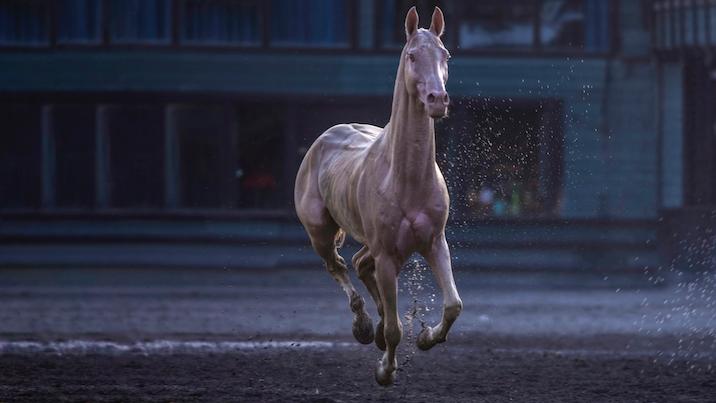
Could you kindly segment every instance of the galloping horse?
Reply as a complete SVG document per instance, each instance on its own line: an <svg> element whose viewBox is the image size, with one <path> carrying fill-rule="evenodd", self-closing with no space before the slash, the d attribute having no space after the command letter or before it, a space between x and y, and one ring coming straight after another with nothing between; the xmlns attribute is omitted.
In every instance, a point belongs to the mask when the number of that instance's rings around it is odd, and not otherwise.
<svg viewBox="0 0 716 403"><path fill-rule="evenodd" d="M443 176L436 163L434 120L446 116L449 99L445 87L448 77L448 53L440 38L444 31L444 17L440 9L435 7L429 31L418 27L418 15L414 6L408 11L405 22L407 41L402 51L394 88L391 117L385 128L362 124L343 124L332 127L322 134L309 149L298 171L295 187L295 205L298 216L309 236L314 249L324 261L327 269L347 294L353 315L353 335L362 344L374 343L385 352L374 373L378 383L385 386L393 384L397 367L396 350L402 336L402 326L397 309L397 278L404 261L416 251L423 256L431 267L443 295L443 313L440 323L434 327L425 327L418 336L417 346L424 351L446 340L447 333L463 307L454 282L449 251L445 236L445 226L448 215L449 197ZM364 246L353 256L352 263L376 304L381 319L374 333L371 319L365 309L365 302L352 285L344 260L337 252L347 233Z"/></svg>

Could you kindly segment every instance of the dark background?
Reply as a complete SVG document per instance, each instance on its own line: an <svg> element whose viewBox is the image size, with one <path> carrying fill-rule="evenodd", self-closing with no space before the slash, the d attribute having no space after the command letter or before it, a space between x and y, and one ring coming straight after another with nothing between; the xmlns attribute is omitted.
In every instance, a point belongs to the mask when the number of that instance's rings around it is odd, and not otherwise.
<svg viewBox="0 0 716 403"><path fill-rule="evenodd" d="M499 1L299 0L0 0L0 380L0 400L111 399L305 400L540 400L706 401L716 393L710 379L714 357L716 237L716 96L715 79L716 5L709 2L626 0L503 0ZM450 51L450 116L436 123L438 160L452 194L448 234L457 281L467 308L454 329L455 343L416 357L399 378L400 391L375 392L370 375L377 350L351 344L349 307L313 252L292 208L293 183L299 162L314 139L333 124L348 122L387 124L406 11L415 4L425 28L436 4L446 13L445 45ZM440 296L422 262L410 261L401 278L401 301L435 321ZM185 376L195 362L213 362L222 370L205 365L196 383ZM296 349L293 341L337 343ZM309 377L327 366L336 369L329 378ZM347 260L358 245L349 240L343 254ZM416 352L406 333L405 358ZM177 342L168 352L152 343ZM164 371L173 374L159 381L149 374ZM440 371L431 376L430 359ZM272 366L286 359L284 371Z"/></svg>

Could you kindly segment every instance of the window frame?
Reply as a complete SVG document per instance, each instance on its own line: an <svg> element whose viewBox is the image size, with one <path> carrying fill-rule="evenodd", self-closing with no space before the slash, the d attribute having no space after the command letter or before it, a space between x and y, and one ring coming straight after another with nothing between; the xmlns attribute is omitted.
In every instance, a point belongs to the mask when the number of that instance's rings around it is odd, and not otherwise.
<svg viewBox="0 0 716 403"><path fill-rule="evenodd" d="M260 43L204 42L187 42L181 39L182 25L182 4L184 0L169 0L168 10L169 38L165 41L111 41L109 29L110 14L108 4L110 0L100 0L101 18L99 23L101 36L98 41L60 41L58 37L55 0L35 0L47 5L46 17L49 21L49 41L41 43L0 43L0 51L72 49L94 50L101 49L152 49L178 51L202 51L231 52L235 51L264 53L271 52L299 52L325 54L357 53L362 54L393 54L397 47L382 47L383 13L380 0L372 0L373 19L371 32L372 42L368 48L359 46L359 29L362 25L360 20L359 0L344 0L347 6L348 45L331 46L298 44L294 45L285 44L273 45L271 39L271 2L267 0L235 0L252 3L258 3L260 7ZM610 33L606 51L587 51L582 48L557 48L541 46L540 30L541 14L535 12L535 45L530 47L508 48L476 48L464 49L457 46L456 41L462 16L458 15L448 17L446 44L454 55L490 57L567 57L598 58L611 57L618 53L620 37L619 8L620 0L603 0L609 2L609 20L607 24ZM432 4L440 4L441 0L417 0L417 4L425 10ZM535 0L537 9L541 10L543 0Z"/></svg>
<svg viewBox="0 0 716 403"><path fill-rule="evenodd" d="M465 48L459 47L459 27L464 19L462 13L458 12L448 17L446 35L448 39L446 44L454 55L495 56L550 57L555 56L605 57L614 55L618 50L618 42L621 34L619 20L619 0L603 0L609 2L607 27L609 32L609 36L606 50L600 51L589 51L584 48L570 47L555 47L545 46L541 38L542 9L544 0L534 0L535 13L532 17L533 21L533 45L528 47L499 47ZM396 47L382 44L383 26L383 14L382 0L374 0L374 41L373 46L374 50L389 50L394 51ZM428 9L427 5L433 3L440 5L440 0L416 0L417 8ZM428 26L424 20L421 25Z"/></svg>

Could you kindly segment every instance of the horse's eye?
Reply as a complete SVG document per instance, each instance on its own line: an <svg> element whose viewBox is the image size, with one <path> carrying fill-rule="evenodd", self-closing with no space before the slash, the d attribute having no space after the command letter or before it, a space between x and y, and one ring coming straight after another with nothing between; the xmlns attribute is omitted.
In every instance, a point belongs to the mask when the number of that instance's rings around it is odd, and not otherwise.
<svg viewBox="0 0 716 403"><path fill-rule="evenodd" d="M415 58L414 54L410 53L409 52L408 57L410 61L411 62L415 62Z"/></svg>

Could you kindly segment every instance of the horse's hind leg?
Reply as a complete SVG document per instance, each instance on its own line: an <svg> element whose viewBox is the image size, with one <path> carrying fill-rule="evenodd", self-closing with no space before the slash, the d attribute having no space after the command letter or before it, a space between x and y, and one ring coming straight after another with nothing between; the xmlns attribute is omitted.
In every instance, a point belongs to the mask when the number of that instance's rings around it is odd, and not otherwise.
<svg viewBox="0 0 716 403"><path fill-rule="evenodd" d="M359 277L366 287L375 303L380 319L375 331L375 343L379 349L385 351L386 348L383 330L384 325L383 316L383 308L379 290L375 275L375 261L366 245L364 246L352 257L352 262L354 267L357 272Z"/></svg>
<svg viewBox="0 0 716 403"><path fill-rule="evenodd" d="M357 293L350 279L344 259L338 254L336 244L339 228L326 209L321 214L320 220L316 220L312 223L304 223L314 249L323 260L327 269L332 276L340 285L348 297L351 309L354 314L352 331L356 340L363 344L371 344L374 340L374 334L372 321L365 309L364 299Z"/></svg>

